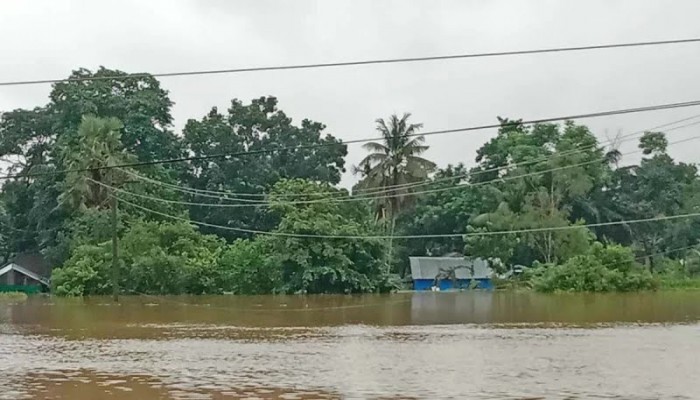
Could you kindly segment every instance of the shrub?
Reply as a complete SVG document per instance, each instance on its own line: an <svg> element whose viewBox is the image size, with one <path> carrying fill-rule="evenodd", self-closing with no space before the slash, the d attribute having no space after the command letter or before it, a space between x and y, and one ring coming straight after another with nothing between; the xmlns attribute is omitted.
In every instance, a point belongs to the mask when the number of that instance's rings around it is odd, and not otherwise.
<svg viewBox="0 0 700 400"><path fill-rule="evenodd" d="M108 281L106 268L111 259L111 255L107 246L100 246L84 245L76 248L71 255L62 268L57 268L52 271L52 290L54 294L64 296L81 296L89 294L107 294L111 288L111 284Z"/></svg>
<svg viewBox="0 0 700 400"><path fill-rule="evenodd" d="M221 284L217 261L224 242L213 236L203 235L190 225L185 223L169 223L136 221L121 238L119 246L120 256L120 287L122 292L129 294L141 294L222 293ZM111 244L107 242L99 245L83 245L76 247L62 267L54 270L52 274L53 292L58 295L67 296L75 296L108 294L112 291L111 276Z"/></svg>
<svg viewBox="0 0 700 400"><path fill-rule="evenodd" d="M565 291L609 292L614 291L631 291L653 289L657 286L651 274L634 261L634 257L630 249L619 246L611 246L605 247L599 243L595 243L586 254L573 257L563 264L557 265L542 265L535 268L531 273L531 279L535 289L542 292Z"/></svg>
<svg viewBox="0 0 700 400"><path fill-rule="evenodd" d="M16 302L25 301L28 297L26 293L20 292L0 292L0 303Z"/></svg>
<svg viewBox="0 0 700 400"><path fill-rule="evenodd" d="M659 285L662 289L700 289L700 278L696 277L681 276L675 275L669 275L663 274L658 277Z"/></svg>
<svg viewBox="0 0 700 400"><path fill-rule="evenodd" d="M280 283L281 273L280 268L276 265L266 256L269 252L267 241L261 238L254 241L246 240L238 240L224 250L218 262L221 278L221 286L224 291L236 294L265 294L274 292Z"/></svg>

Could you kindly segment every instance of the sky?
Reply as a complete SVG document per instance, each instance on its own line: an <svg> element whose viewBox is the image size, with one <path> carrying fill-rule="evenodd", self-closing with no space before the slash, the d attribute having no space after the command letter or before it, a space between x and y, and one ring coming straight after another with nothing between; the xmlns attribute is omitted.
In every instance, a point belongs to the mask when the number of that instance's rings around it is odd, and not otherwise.
<svg viewBox="0 0 700 400"><path fill-rule="evenodd" d="M0 2L0 36L3 50L0 59L0 81L62 78L81 66L92 70L101 66L131 72L164 72L488 52L700 37L700 0L600 0L459 0L455 1L379 0L290 1L250 0L118 0L4 0ZM161 78L173 101L174 131L179 132L189 118L200 118L214 106L225 109L234 97L246 101L269 94L279 98L279 107L297 122L307 118L327 124L327 132L346 140L376 136L374 119L410 111L413 122L423 122L425 132L495 123L497 117L533 119L700 99L700 43L639 48L322 69ZM602 141L700 113L700 107L583 120ZM497 132L492 130L429 136L427 157L442 165L461 162L473 165L476 150ZM50 85L0 87L0 111L47 104ZM680 160L696 163L699 140L672 147L670 152ZM700 135L700 125L669 132L670 142ZM347 160L348 172L365 154L359 145L350 145ZM620 143L622 153L636 150L635 141ZM356 180L349 171L342 181L345 186ZM625 161L634 162L639 155L629 155Z"/></svg>

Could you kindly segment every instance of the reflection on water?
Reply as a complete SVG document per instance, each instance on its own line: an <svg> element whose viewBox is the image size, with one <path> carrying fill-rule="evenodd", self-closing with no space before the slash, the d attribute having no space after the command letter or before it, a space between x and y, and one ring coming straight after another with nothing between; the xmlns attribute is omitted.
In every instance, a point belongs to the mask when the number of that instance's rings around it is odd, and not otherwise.
<svg viewBox="0 0 700 400"><path fill-rule="evenodd" d="M127 298L117 305L104 298L82 299L31 298L27 303L0 306L0 399L133 399L156 398L188 399L259 398L267 399L390 398L565 399L588 398L645 399L662 398L699 399L700 391L695 383L700 364L700 291L617 295L540 295L529 293L422 293L382 296L250 297L149 297Z"/></svg>
<svg viewBox="0 0 700 400"><path fill-rule="evenodd" d="M157 399L169 398L174 399L199 399L214 398L251 399L255 398L270 399L282 398L287 399L337 399L340 395L311 390L248 387L220 389L202 387L198 388L189 387L179 388L174 385L167 386L157 378L147 375L110 375L87 370L61 371L46 374L32 373L23 378L21 382L29 390L25 391L18 389L11 394L36 399L100 399L104 398Z"/></svg>

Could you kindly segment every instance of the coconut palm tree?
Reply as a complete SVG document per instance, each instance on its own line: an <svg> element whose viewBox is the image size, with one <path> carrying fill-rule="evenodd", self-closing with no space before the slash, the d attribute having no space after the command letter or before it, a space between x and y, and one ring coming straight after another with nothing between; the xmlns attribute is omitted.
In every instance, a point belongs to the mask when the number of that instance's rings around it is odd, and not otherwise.
<svg viewBox="0 0 700 400"><path fill-rule="evenodd" d="M410 184L427 179L430 172L434 170L436 164L420 156L430 148L424 144L425 138L417 133L423 124L408 124L411 113L406 113L400 118L394 114L386 121L380 118L376 120L377 130L382 136L382 142L368 142L362 147L371 152L354 168L354 172L362 174L362 179L358 186L359 190L378 189L378 193L385 194L389 197L378 203L379 209L378 216L392 222L410 198Z"/></svg>
<svg viewBox="0 0 700 400"><path fill-rule="evenodd" d="M360 173L363 177L357 188L361 190L365 189L379 189L379 193L387 196L377 201L377 217L383 219L390 235L387 245L387 262L392 264L393 242L393 236L397 216L410 199L410 184L427 179L429 174L437 166L432 162L420 156L430 148L425 143L425 138L417 133L423 124L408 124L411 113L404 113L401 118L394 114L390 118L388 122L381 118L376 120L376 128L381 134L382 142L368 142L362 147L371 152L354 169L354 173Z"/></svg>

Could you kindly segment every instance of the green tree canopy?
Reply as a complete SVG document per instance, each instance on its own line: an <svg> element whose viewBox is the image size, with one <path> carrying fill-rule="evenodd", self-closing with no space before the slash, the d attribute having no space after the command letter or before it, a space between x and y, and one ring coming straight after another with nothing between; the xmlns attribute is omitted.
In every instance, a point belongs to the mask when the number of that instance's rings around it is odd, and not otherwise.
<svg viewBox="0 0 700 400"><path fill-rule="evenodd" d="M272 211L280 215L280 223L271 240L274 261L281 267L282 292L327 293L349 293L389 290L389 271L384 256L385 247L381 240L362 237L380 234L380 230L372 216L367 202L339 202L319 201L320 196L337 197L338 190L328 185L299 180L283 180L275 186L271 196ZM309 235L358 236L353 239L336 239L308 237L294 237L289 235ZM306 204L289 204L287 194L297 194L297 201L314 201Z"/></svg>
<svg viewBox="0 0 700 400"><path fill-rule="evenodd" d="M261 201L278 180L298 178L333 184L337 184L344 169L344 157L347 153L346 145L331 135L322 133L326 129L323 124L305 119L297 127L285 113L277 108L277 99L273 97L262 97L245 106L241 101L234 99L226 115L222 114L214 107L201 121L189 120L183 132L186 145L195 157L204 157L249 151L254 153L243 156L219 157L194 161L185 181L192 188L243 194L246 199ZM236 209L234 213L229 209L200 207L194 206L190 211L194 219L210 223L224 224L231 227L258 230L272 230L278 221L271 219L266 210L249 207ZM232 201L199 196L195 201L207 203L232 203ZM231 232L227 237L233 238L242 236ZM276 152L270 149L284 149Z"/></svg>

